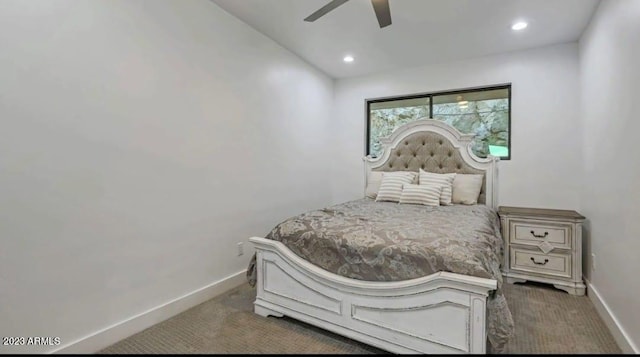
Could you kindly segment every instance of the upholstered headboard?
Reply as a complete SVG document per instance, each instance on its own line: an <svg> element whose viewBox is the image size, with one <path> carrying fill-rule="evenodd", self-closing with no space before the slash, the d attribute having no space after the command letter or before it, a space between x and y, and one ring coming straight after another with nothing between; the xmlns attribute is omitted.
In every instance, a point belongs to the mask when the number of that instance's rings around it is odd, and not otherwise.
<svg viewBox="0 0 640 357"><path fill-rule="evenodd" d="M472 153L470 145L474 135L462 134L456 129L440 121L429 119L420 119L398 128L389 137L381 139L383 154L377 158L365 157L365 184L371 170L376 171L417 171L421 168L426 171L440 173L484 174L483 186L478 202L497 208L497 164L498 158L491 156L485 159L479 158Z"/></svg>

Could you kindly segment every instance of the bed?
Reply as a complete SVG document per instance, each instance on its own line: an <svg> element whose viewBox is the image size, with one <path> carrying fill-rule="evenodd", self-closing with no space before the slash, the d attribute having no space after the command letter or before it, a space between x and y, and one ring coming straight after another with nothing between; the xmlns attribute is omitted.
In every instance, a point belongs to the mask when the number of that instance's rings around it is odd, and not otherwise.
<svg viewBox="0 0 640 357"><path fill-rule="evenodd" d="M380 202L367 197L312 211L287 219L278 225L265 237L251 237L257 252L246 274L258 289L253 311L262 316L287 316L394 353L467 353L480 354L500 351L512 333L513 322L501 288L502 280L500 269L503 251L503 245L497 213L497 158L480 159L471 153L472 135L464 135L442 122L430 119L421 119L397 128L391 136L382 140L384 151L379 158L364 157L366 182L371 171L417 171L421 168L431 172L484 174L478 205L427 206Z"/></svg>

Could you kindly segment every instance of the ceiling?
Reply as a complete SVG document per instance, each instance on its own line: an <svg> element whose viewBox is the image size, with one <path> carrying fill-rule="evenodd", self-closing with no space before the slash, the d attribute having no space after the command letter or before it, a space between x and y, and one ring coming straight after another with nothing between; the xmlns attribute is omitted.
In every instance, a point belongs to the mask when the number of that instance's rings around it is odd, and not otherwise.
<svg viewBox="0 0 640 357"><path fill-rule="evenodd" d="M378 24L370 0L351 0L322 17L314 22L303 22L304 18L326 4L330 0L211 0L221 7L334 78L353 77L398 68L451 61L559 43L576 41L587 25L600 0L389 0L393 24L381 30ZM513 31L510 27L517 20L526 20L530 26L521 31ZM342 59L347 53L356 59L351 63L344 63Z"/></svg>

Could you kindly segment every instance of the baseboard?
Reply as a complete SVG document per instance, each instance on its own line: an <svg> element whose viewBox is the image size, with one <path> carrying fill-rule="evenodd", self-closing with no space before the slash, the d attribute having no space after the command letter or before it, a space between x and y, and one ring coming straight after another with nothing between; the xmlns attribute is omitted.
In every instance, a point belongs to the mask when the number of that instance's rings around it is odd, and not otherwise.
<svg viewBox="0 0 640 357"><path fill-rule="evenodd" d="M88 354L97 352L125 338L143 330L191 308L238 286L242 285L246 280L246 271L241 271L189 293L183 296L122 321L65 345L51 352L52 353L67 354Z"/></svg>
<svg viewBox="0 0 640 357"><path fill-rule="evenodd" d="M640 351L635 345L608 306L596 288L592 285L590 281L585 278L587 285L587 295L594 305L598 313L606 324L623 353L628 354L638 354Z"/></svg>

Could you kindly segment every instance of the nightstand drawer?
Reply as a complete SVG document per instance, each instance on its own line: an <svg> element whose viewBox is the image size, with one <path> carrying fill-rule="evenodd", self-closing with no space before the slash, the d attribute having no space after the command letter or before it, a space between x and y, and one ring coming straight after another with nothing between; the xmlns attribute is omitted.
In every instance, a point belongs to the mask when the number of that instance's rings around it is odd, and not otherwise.
<svg viewBox="0 0 640 357"><path fill-rule="evenodd" d="M517 271L530 272L569 278L571 277L571 254L552 254L554 253L545 254L541 252L518 248L516 247L511 247L510 252L511 261L510 270Z"/></svg>
<svg viewBox="0 0 640 357"><path fill-rule="evenodd" d="M538 246L541 242L547 242L555 247L567 249L571 249L571 226L566 224L561 224L552 222L548 222L527 220L512 220L510 222L510 238L512 243L514 243Z"/></svg>

